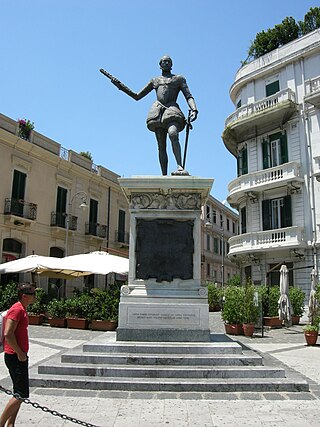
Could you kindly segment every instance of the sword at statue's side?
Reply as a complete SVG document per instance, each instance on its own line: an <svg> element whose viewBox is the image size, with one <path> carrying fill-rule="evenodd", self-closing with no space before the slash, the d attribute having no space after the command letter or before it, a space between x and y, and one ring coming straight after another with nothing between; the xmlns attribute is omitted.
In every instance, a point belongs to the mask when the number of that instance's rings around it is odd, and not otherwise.
<svg viewBox="0 0 320 427"><path fill-rule="evenodd" d="M186 128L186 133L185 144L183 160L183 164L182 166L184 170L185 168L186 159L188 144L189 136L189 132L191 128L192 130L191 119L190 121L191 117L192 110L189 110L188 115L187 123Z"/></svg>

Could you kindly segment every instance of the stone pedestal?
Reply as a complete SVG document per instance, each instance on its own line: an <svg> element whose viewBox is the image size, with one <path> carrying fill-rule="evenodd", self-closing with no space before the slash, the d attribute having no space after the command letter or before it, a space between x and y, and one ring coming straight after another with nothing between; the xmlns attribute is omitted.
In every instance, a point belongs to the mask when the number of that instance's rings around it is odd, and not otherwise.
<svg viewBox="0 0 320 427"><path fill-rule="evenodd" d="M201 206L205 203L214 180L188 176L166 177L140 176L119 179L120 185L129 202L130 212L130 245L129 254L130 260L128 284L121 289L117 335L117 341L210 341L207 288L201 286L201 228L200 224Z"/></svg>

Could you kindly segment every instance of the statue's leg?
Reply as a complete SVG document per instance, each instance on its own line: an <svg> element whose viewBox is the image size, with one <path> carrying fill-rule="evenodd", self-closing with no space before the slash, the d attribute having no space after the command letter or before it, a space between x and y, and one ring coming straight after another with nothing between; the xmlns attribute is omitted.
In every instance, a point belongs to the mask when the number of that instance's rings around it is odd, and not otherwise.
<svg viewBox="0 0 320 427"><path fill-rule="evenodd" d="M178 169L182 168L181 149L179 141L179 134L176 125L173 124L169 126L168 130L168 134L171 141L173 153L175 157L177 163Z"/></svg>
<svg viewBox="0 0 320 427"><path fill-rule="evenodd" d="M162 175L167 175L168 159L167 153L166 150L166 139L167 133L165 129L159 128L155 130L156 137L158 145L159 160L162 172Z"/></svg>

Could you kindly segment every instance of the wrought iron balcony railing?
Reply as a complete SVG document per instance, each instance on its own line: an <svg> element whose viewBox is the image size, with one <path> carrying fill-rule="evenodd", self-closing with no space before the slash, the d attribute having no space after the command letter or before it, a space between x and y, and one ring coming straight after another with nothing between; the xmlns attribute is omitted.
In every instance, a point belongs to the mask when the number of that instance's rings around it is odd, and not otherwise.
<svg viewBox="0 0 320 427"><path fill-rule="evenodd" d="M21 199L7 198L5 200L4 214L7 215L13 215L32 220L35 220L37 215L37 204L31 203Z"/></svg>
<svg viewBox="0 0 320 427"><path fill-rule="evenodd" d="M67 214L64 212L57 212L55 211L51 213L51 226L61 227L62 228L66 228L67 226ZM69 215L69 230L76 231L77 229L77 219L79 219L75 216Z"/></svg>
<svg viewBox="0 0 320 427"><path fill-rule="evenodd" d="M107 234L107 227L108 226L97 223L92 223L90 222L85 224L85 234L88 235L96 236L101 238L105 238Z"/></svg>

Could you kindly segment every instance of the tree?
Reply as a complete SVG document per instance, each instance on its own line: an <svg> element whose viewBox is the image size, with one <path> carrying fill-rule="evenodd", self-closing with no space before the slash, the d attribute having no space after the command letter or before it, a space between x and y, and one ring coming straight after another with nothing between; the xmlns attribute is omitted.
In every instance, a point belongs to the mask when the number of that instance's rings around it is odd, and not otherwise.
<svg viewBox="0 0 320 427"><path fill-rule="evenodd" d="M304 21L299 22L300 31L301 35L304 35L320 27L320 10L319 6L314 8L310 8L310 11L305 14Z"/></svg>

